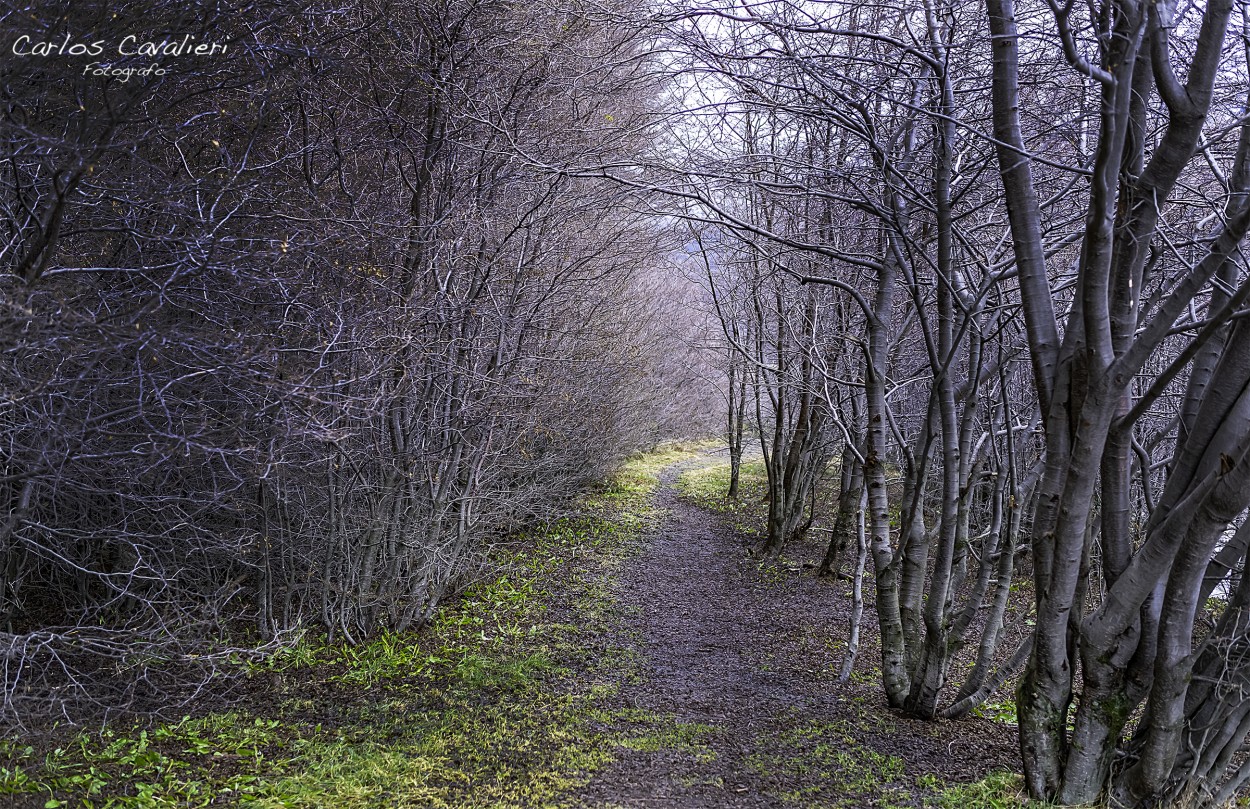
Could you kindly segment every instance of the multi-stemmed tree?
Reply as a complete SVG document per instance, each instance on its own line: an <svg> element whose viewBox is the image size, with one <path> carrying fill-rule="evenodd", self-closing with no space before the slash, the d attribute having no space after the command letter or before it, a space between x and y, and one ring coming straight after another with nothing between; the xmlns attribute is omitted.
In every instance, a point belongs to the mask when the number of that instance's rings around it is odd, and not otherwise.
<svg viewBox="0 0 1250 809"><path fill-rule="evenodd" d="M810 9L780 3L743 9L733 6L674 12L673 37L687 55L678 78L690 111L671 132L670 140L717 144L709 154L669 150L680 157L655 166L654 190L685 201L685 214L720 231L709 244L709 279L720 297L726 336L766 393L760 423L770 436L770 514L791 510L781 456L800 457L801 429L781 431L783 392L790 392L801 415L808 396L827 458L840 443L845 465L835 541L845 542L866 485L869 538L877 577L876 605L881 627L885 686L892 704L933 717L956 652L969 640L980 644L975 672L948 710L964 713L1004 678L995 674L996 652L1008 612L1020 503L1028 493L1037 447L1016 414L1029 405L1018 381L1017 358L1022 350L998 196L982 188L993 171L993 146L960 126L961 117L987 113L988 103L960 108L954 103L955 86L988 86L986 76L954 59L973 47L937 16L846 7ZM799 372L785 377L785 347ZM906 41L909 21L918 24L919 41ZM787 535L770 527L769 541L777 547ZM896 499L889 496L891 478L902 479ZM813 479L822 468L812 464L805 473Z"/></svg>
<svg viewBox="0 0 1250 809"><path fill-rule="evenodd" d="M674 9L664 20L683 61L676 81L695 102L672 137L701 145L658 167L654 189L684 200L687 214L738 241L740 256L766 256L768 282L835 290L854 306L852 341L862 345L860 370L828 376L847 395L825 397L828 410L863 391L863 433L842 414L844 458L862 458L882 636L884 686L892 704L933 716L959 645L977 639L977 665L946 712L964 711L1029 656L1020 692L1021 737L1031 793L1066 803L1089 802L1108 792L1126 806L1162 799L1218 805L1250 777L1236 760L1250 725L1243 700L1244 569L1248 486L1242 313L1249 290L1239 249L1248 225L1244 8L1227 1L1191 7L1130 2L1027 7L991 0L985 5L932 1L899 8L773 3ZM1036 628L1027 644L999 651L1019 537L1034 575ZM733 158L723 147L748 119L757 130ZM857 487L853 465L843 482Z"/></svg>

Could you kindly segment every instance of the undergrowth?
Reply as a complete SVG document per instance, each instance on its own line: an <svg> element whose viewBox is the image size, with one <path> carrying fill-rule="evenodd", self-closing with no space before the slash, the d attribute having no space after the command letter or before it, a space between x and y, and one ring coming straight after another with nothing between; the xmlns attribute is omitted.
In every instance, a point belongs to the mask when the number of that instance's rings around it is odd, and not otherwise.
<svg viewBox="0 0 1250 809"><path fill-rule="evenodd" d="M395 807L399 809L499 809L576 806L575 791L606 765L628 753L678 756L696 766L677 777L680 784L727 788L714 768L698 769L718 760L714 742L724 730L622 705L620 689L643 676L638 651L615 640L629 606L616 603L612 586L617 570L639 547L644 532L658 517L651 500L661 469L692 454L692 447L672 447L631 460L611 481L580 501L574 513L521 536L496 558L494 572L441 610L430 627L419 633L381 635L355 647L308 637L258 663L238 661L248 674L248 695L232 710L207 712L168 722L58 736L58 742L0 741L0 806L123 809L158 807ZM998 772L967 786L907 773L902 760L864 742L893 734L889 718L865 711L859 720L820 724L797 714L784 731L757 734L742 763L746 769L777 786L768 794L788 807L924 806L936 809L1000 809L1025 805L1018 776ZM726 502L727 464L684 474L678 484L682 495L759 528L763 465L747 462L740 503Z"/></svg>
<svg viewBox="0 0 1250 809"><path fill-rule="evenodd" d="M260 807L553 807L567 804L567 795L625 749L674 749L709 755L698 739L703 730L668 717L607 707L623 681L638 676L638 662L626 649L594 647L587 639L607 637L619 615L610 586L614 571L635 550L645 527L656 518L650 498L661 469L691 454L691 447L672 446L631 460L600 490L582 499L574 513L517 538L497 561L498 572L441 609L432 625L420 633L386 634L354 647L308 637L259 664L245 662L253 696L235 708L148 726L109 727L38 745L9 740L0 742L0 805L106 808L242 805Z"/></svg>
<svg viewBox="0 0 1250 809"><path fill-rule="evenodd" d="M1024 789L1023 778L1018 774L1006 771L995 771L977 781L967 784L951 786L934 777L921 778L920 785L936 790L936 794L925 800L924 806L936 809L1039 809L1051 805L1029 799Z"/></svg>
<svg viewBox="0 0 1250 809"><path fill-rule="evenodd" d="M694 469L684 472L677 481L677 491L683 499L706 510L722 515L731 529L750 543L761 542L765 539L768 510L768 484L766 467L762 459L746 459L740 467L738 496L732 499L727 496L731 474L729 462ZM797 560L790 558L793 553L823 553L828 520L833 517L830 509L822 505L817 508L815 525L804 548L788 547L776 561L761 561L761 571L771 577L784 577L800 568L803 561L807 561L809 567L819 562L819 556L811 560ZM817 504L836 504L839 478L835 471L827 470L818 482Z"/></svg>

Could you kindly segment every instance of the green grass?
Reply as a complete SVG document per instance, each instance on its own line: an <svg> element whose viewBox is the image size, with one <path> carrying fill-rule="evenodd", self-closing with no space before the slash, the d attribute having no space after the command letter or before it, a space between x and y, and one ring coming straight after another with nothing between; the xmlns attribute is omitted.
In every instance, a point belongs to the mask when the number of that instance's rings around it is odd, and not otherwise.
<svg viewBox="0 0 1250 809"><path fill-rule="evenodd" d="M978 706L972 710L972 715L1013 726L1018 724L1017 708L1014 700L1009 697L1005 697L1001 699L988 701Z"/></svg>
<svg viewBox="0 0 1250 809"><path fill-rule="evenodd" d="M699 447L670 447L631 459L613 479L579 503L576 512L521 537L495 560L494 572L447 605L423 633L383 634L355 648L311 636L260 662L239 662L262 696L235 709L63 737L55 746L0 740L0 804L121 809L224 806L512 809L573 806L573 792L618 757L658 755L682 764L674 771L679 784L726 788L719 774L699 767L718 760L714 740L725 730L623 705L619 689L644 677L636 644L619 640L630 606L617 603L612 586L617 571L640 546L644 530L659 519L650 499L661 470ZM767 783L773 775L785 775L770 796L790 807L913 806L917 798L935 809L995 809L1025 805L1018 776L996 773L971 785L951 785L932 775L914 779L898 759L863 740L890 738L897 730L891 717L864 707L855 720L818 724L796 712L782 731L758 732L743 764ZM746 522L763 491L763 467L755 462L744 470L742 503L728 504L722 494L729 475L726 464L685 474L679 482L684 497L711 502Z"/></svg>
<svg viewBox="0 0 1250 809"><path fill-rule="evenodd" d="M937 809L1040 809L1048 804L1029 799L1025 793L1022 776L1004 771L996 771L975 782L963 785L949 786L937 778L929 777L920 779L919 785L932 790L936 793L925 798L923 806Z"/></svg>
<svg viewBox="0 0 1250 809"><path fill-rule="evenodd" d="M725 516L733 530L754 540L763 540L768 511L767 498L767 473L763 460L746 460L740 467L738 498L732 499L727 497L730 479L730 465L726 462L683 472L677 480L676 488L679 496L697 506Z"/></svg>
<svg viewBox="0 0 1250 809"><path fill-rule="evenodd" d="M744 460L740 468L739 479L739 495L734 501L727 497L731 473L730 464L726 462L683 472L676 483L680 495L698 505L716 512L729 514L760 515L766 514L766 504L764 500L767 486L767 473L763 460Z"/></svg>
<svg viewBox="0 0 1250 809"><path fill-rule="evenodd" d="M761 540L765 537L768 512L767 485L767 470L762 459L744 460L740 468L738 497L730 500L727 495L731 475L730 464L726 462L682 472L677 482L677 491L682 498L695 505L726 517L733 530L753 540ZM835 471L827 471L819 482L818 502L823 506L818 509L818 524L824 525L819 516L831 508L836 508L838 477ZM768 572L777 577L785 577L792 562L784 557Z"/></svg>
<svg viewBox="0 0 1250 809"><path fill-rule="evenodd" d="M786 730L757 739L757 750L746 758L747 768L762 776L783 774L791 788L769 794L786 803L810 808L855 807L869 805L889 805L893 799L906 803L909 785L903 762L897 757L881 753L860 741L861 735L870 728L849 721L821 722L804 719L797 711Z"/></svg>
<svg viewBox="0 0 1250 809"><path fill-rule="evenodd" d="M694 762L708 762L717 759L717 753L707 744L715 729L707 725L679 721L671 717L660 717L640 709L629 709L604 716L607 721L630 723L631 731L617 740L616 744L624 749L653 753L664 751L673 751L687 754Z"/></svg>
<svg viewBox="0 0 1250 809"><path fill-rule="evenodd" d="M796 710L786 730L756 738L756 749L746 759L747 768L762 777L784 775L788 788L769 791L770 795L786 806L808 809L852 809L869 806L887 809L915 806L915 800L932 809L1041 809L1045 804L1027 799L1020 775L998 770L973 783L953 785L936 775L910 776L901 758L881 752L863 741L867 737L890 739L898 731L888 715L862 711L858 719L821 722L806 719Z"/></svg>
<svg viewBox="0 0 1250 809"><path fill-rule="evenodd" d="M672 446L631 459L604 488L580 501L576 513L516 539L516 550L497 560L499 573L473 586L439 612L432 626L420 633L385 634L355 648L310 637L260 663L239 663L252 676L272 683L259 707L212 713L162 724L108 728L61 739L59 746L42 749L12 741L0 742L0 796L24 796L36 805L118 809L198 806L462 808L557 807L596 771L627 750L678 750L696 757L714 755L702 741L708 729L642 711L613 708L611 698L622 684L640 676L636 655L618 646L586 643L587 638L609 637L621 616L610 588L614 572L637 548L644 528L657 518L650 501L660 469L691 454L696 447Z"/></svg>

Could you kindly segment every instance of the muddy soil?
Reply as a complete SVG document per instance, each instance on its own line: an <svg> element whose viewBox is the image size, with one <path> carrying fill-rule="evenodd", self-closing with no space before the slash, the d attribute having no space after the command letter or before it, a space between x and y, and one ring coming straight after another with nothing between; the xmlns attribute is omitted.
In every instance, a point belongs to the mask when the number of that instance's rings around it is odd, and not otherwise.
<svg viewBox="0 0 1250 809"><path fill-rule="evenodd" d="M646 548L624 568L616 588L623 617L617 642L640 655L642 676L622 689L619 699L628 707L673 716L697 729L692 746L678 751L623 750L617 762L597 774L575 799L579 805L599 807L672 807L927 806L936 795L928 774L948 783L974 780L993 770L1019 768L1013 728L983 718L923 723L889 711L876 678L880 652L874 644L876 615L867 603L864 616L864 641L854 677L844 685L836 680L847 635L851 603L849 582L818 578L801 561L766 567L748 555L746 539L726 519L681 499L674 486L681 471L697 465L724 461L713 456L666 469L656 496L665 516L651 532ZM818 561L823 548L789 548L788 559ZM871 600L871 583L865 579L865 598Z"/></svg>

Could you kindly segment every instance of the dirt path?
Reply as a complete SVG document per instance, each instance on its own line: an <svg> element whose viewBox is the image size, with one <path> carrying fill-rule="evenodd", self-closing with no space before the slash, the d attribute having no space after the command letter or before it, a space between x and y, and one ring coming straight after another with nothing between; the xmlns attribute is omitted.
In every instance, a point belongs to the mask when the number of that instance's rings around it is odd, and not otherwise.
<svg viewBox="0 0 1250 809"><path fill-rule="evenodd" d="M941 773L944 781L969 779L1015 764L1011 729L981 720L927 724L892 714L883 702L874 669L878 653L869 638L851 684L836 683L849 610L849 583L816 579L810 570L764 569L746 555L743 539L722 518L678 498L674 485L680 473L694 465L723 462L715 456L670 467L662 476L657 502L667 513L643 551L621 573L617 595L626 617L619 642L641 654L643 676L620 693L626 705L652 714L673 716L689 744L678 750L625 750L617 762L598 774L578 797L585 806L635 807L921 806L925 773ZM791 558L816 558L820 548L792 549ZM865 627L871 637L875 614L865 613Z"/></svg>

